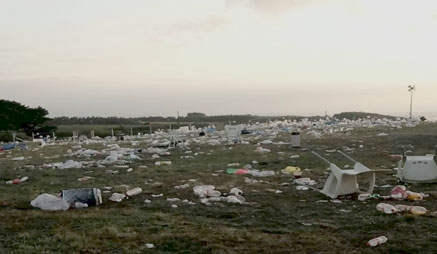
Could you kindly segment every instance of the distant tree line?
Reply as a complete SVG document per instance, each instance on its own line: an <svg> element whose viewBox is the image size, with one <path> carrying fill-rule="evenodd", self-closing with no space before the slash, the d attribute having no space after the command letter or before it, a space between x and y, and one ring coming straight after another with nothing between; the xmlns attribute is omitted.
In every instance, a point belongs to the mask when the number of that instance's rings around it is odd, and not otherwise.
<svg viewBox="0 0 437 254"><path fill-rule="evenodd" d="M128 118L118 117L94 117L96 116L88 117L54 117L49 123L52 125L135 125L146 124L150 122L175 123L179 122L184 123L190 122L191 123L221 123L242 124L252 122L265 122L270 120L294 119L298 120L304 117L288 116L277 116L273 117L269 116L256 116L248 114L242 115L226 115L208 116L203 113L188 113L187 116L173 117L152 116L146 117L132 117Z"/></svg>
<svg viewBox="0 0 437 254"><path fill-rule="evenodd" d="M385 118L391 120L397 120L395 119L399 117L394 116L384 115L374 113L360 112L344 112L336 114L333 117L340 120L345 119L354 120L371 118L369 119L381 119Z"/></svg>

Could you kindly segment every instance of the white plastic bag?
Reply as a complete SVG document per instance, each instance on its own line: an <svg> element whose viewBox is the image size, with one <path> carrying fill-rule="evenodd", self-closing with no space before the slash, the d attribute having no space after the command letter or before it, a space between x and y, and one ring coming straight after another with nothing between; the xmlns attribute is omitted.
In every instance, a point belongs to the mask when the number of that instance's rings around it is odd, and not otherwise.
<svg viewBox="0 0 437 254"><path fill-rule="evenodd" d="M50 194L45 193L40 195L35 199L31 201L31 205L34 207L41 208L39 209L53 211L61 210L65 211L69 209L70 205L64 200L63 199Z"/></svg>

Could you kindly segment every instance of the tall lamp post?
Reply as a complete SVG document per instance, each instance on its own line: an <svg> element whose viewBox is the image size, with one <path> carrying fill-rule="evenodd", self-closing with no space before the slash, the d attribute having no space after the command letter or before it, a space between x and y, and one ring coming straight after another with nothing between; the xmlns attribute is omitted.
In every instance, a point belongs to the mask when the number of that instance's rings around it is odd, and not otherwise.
<svg viewBox="0 0 437 254"><path fill-rule="evenodd" d="M412 117L412 104L413 92L415 89L415 85L413 86L409 85L408 87L408 91L411 92L410 103L410 120Z"/></svg>

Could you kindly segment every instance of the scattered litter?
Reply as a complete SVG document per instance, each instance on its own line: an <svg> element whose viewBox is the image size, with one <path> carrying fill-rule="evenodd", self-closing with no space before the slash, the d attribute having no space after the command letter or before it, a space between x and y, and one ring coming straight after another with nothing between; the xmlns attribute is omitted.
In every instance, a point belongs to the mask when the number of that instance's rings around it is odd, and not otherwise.
<svg viewBox="0 0 437 254"><path fill-rule="evenodd" d="M393 206L389 204L383 203L379 203L378 205L377 203L376 209L381 212L383 212L387 214L391 214L397 212L398 210Z"/></svg>
<svg viewBox="0 0 437 254"><path fill-rule="evenodd" d="M82 177L77 180L82 182L84 181L87 181L93 177L90 176L84 176L86 177Z"/></svg>
<svg viewBox="0 0 437 254"><path fill-rule="evenodd" d="M296 184L301 185L309 185L311 186L316 184L318 183L314 182L316 181L309 178L297 178L299 179L295 179L292 181Z"/></svg>
<svg viewBox="0 0 437 254"><path fill-rule="evenodd" d="M182 185L176 186L173 188L178 189L184 189L189 187L189 184L184 184Z"/></svg>
<svg viewBox="0 0 437 254"><path fill-rule="evenodd" d="M42 209L40 210L56 211L60 210L65 211L69 209L70 205L64 200L63 199L50 194L45 193L40 195L35 199L31 201L31 205L34 207Z"/></svg>
<svg viewBox="0 0 437 254"><path fill-rule="evenodd" d="M150 249L150 248L154 248L155 247L154 244L148 243L146 243L145 246Z"/></svg>
<svg viewBox="0 0 437 254"><path fill-rule="evenodd" d="M222 194L220 192L215 190L215 186L211 185L203 185L201 186L197 186L193 187L194 194L199 197L201 198L212 197L218 197Z"/></svg>
<svg viewBox="0 0 437 254"><path fill-rule="evenodd" d="M173 163L170 161L156 161L155 164L156 165L158 166L163 165L170 165Z"/></svg>
<svg viewBox="0 0 437 254"><path fill-rule="evenodd" d="M266 149L259 146L258 146L255 151L255 152L262 153L268 153L272 151L270 149Z"/></svg>
<svg viewBox="0 0 437 254"><path fill-rule="evenodd" d="M230 194L237 195L241 195L239 196L243 195L243 191L241 189L237 188L233 188L230 190Z"/></svg>
<svg viewBox="0 0 437 254"><path fill-rule="evenodd" d="M114 167L119 168L129 168L129 166L127 165L114 165Z"/></svg>
<svg viewBox="0 0 437 254"><path fill-rule="evenodd" d="M109 197L109 200L115 202L120 202L125 198L126 198L125 194L119 193L114 193L110 196L112 197Z"/></svg>
<svg viewBox="0 0 437 254"><path fill-rule="evenodd" d="M391 197L394 199L405 199L406 197L406 187L402 185L396 185L391 191Z"/></svg>
<svg viewBox="0 0 437 254"><path fill-rule="evenodd" d="M228 168L227 170L226 168L226 173L231 174L240 175L249 174L253 176L262 177L270 176L275 175L275 172L273 171L263 171L247 169L244 168L240 169Z"/></svg>
<svg viewBox="0 0 437 254"><path fill-rule="evenodd" d="M152 201L148 199L146 199L145 198L144 203L151 203Z"/></svg>
<svg viewBox="0 0 437 254"><path fill-rule="evenodd" d="M73 189L63 190L61 191L61 195L62 199L66 201L71 207L76 207L76 203L82 203L87 205L88 206L97 206L101 204L102 204L102 200L101 193L100 189L96 188L82 188L78 189Z"/></svg>
<svg viewBox="0 0 437 254"><path fill-rule="evenodd" d="M270 170L268 171L251 170L250 169L249 174L251 174L253 176L260 177L264 177L271 176L275 175L275 172Z"/></svg>
<svg viewBox="0 0 437 254"><path fill-rule="evenodd" d="M379 236L381 237L374 238L370 240L366 243L366 245L372 247L380 245L384 243L388 240L386 236Z"/></svg>
<svg viewBox="0 0 437 254"><path fill-rule="evenodd" d="M19 156L21 157L15 157L10 160L16 161L20 161L24 160L24 156Z"/></svg>
<svg viewBox="0 0 437 254"><path fill-rule="evenodd" d="M154 198L162 197L165 195L161 193L159 194L152 194L151 196Z"/></svg>
<svg viewBox="0 0 437 254"><path fill-rule="evenodd" d="M429 195L427 194L408 191L405 186L401 185L396 185L391 191L390 197L397 200L402 200L406 199L411 200L423 200L424 197L428 197Z"/></svg>
<svg viewBox="0 0 437 254"><path fill-rule="evenodd" d="M88 206L88 204L79 202L75 202L73 205L73 206L70 207L78 209L83 208L87 208Z"/></svg>
<svg viewBox="0 0 437 254"><path fill-rule="evenodd" d="M302 177L302 171L296 171L294 172L293 173L293 177L294 179L298 179Z"/></svg>
<svg viewBox="0 0 437 254"><path fill-rule="evenodd" d="M180 199L178 198L167 198L168 203L169 202L173 202L180 201Z"/></svg>
<svg viewBox="0 0 437 254"><path fill-rule="evenodd" d="M126 191L125 195L128 197L129 197L140 194L142 192L142 188L138 187L131 189L127 191Z"/></svg>
<svg viewBox="0 0 437 254"><path fill-rule="evenodd" d="M240 189L235 187L230 190L229 195L225 197L221 196L221 193L214 189L216 188L212 185L204 185L200 186L195 186L193 189L195 195L199 197L201 203L207 205L211 205L211 202L222 202L224 201L230 203L241 203L239 204L245 203L245 198L241 195L243 195L243 191Z"/></svg>
<svg viewBox="0 0 437 254"><path fill-rule="evenodd" d="M244 197L243 197L239 195L231 195L226 197L226 202L231 203L240 203L240 204L245 202L245 201Z"/></svg>
<svg viewBox="0 0 437 254"><path fill-rule="evenodd" d="M81 162L79 162L72 160L67 160L66 162L62 163L59 165L57 165L57 168L62 169L78 168L82 168L83 166Z"/></svg>
<svg viewBox="0 0 437 254"><path fill-rule="evenodd" d="M282 173L289 174L299 171L300 171L302 170L298 167L292 166L287 166L286 168L281 170Z"/></svg>
<svg viewBox="0 0 437 254"><path fill-rule="evenodd" d="M407 212L411 214L417 215L421 215L425 214L429 212L429 210L424 207L420 206L415 206L399 205L395 205L395 210L396 208L397 212Z"/></svg>
<svg viewBox="0 0 437 254"><path fill-rule="evenodd" d="M128 168L127 171L129 173L133 171L133 168Z"/></svg>
<svg viewBox="0 0 437 254"><path fill-rule="evenodd" d="M305 190L303 191L308 190L309 190L309 188L305 186L301 185L297 186L296 185L296 190Z"/></svg>
<svg viewBox="0 0 437 254"><path fill-rule="evenodd" d="M254 184L260 182L258 180L247 178L249 177L245 177L245 183L250 184Z"/></svg>
<svg viewBox="0 0 437 254"><path fill-rule="evenodd" d="M13 180L6 181L6 184L18 184L24 182L28 180L28 177L27 176L23 176L25 177L15 179Z"/></svg>

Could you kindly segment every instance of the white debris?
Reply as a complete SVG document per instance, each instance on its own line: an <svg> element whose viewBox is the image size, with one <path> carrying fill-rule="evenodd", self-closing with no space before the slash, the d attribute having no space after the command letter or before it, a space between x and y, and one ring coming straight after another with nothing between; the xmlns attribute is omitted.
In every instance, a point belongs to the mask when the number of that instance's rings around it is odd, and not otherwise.
<svg viewBox="0 0 437 254"><path fill-rule="evenodd" d="M45 193L40 195L35 199L31 201L31 206L39 208L43 210L54 211L61 210L65 211L69 209L70 205L64 200L63 199L50 194Z"/></svg>
<svg viewBox="0 0 437 254"><path fill-rule="evenodd" d="M110 196L112 197L109 197L109 200L115 202L121 202L125 197L126 199L126 195L121 193L114 193Z"/></svg>

